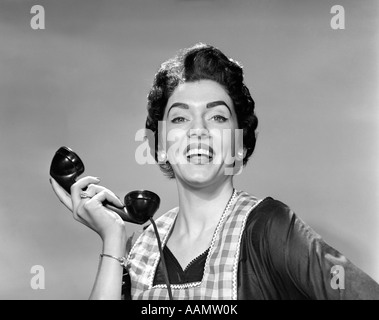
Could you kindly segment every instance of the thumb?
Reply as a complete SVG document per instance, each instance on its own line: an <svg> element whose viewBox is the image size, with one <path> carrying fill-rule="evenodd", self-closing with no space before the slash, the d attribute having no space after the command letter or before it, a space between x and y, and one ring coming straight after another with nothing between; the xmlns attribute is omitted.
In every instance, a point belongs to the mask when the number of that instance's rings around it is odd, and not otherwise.
<svg viewBox="0 0 379 320"><path fill-rule="evenodd" d="M50 177L50 179L49 180L53 190L56 195L61 202L71 211L73 211L73 209L71 197L56 181L54 178Z"/></svg>

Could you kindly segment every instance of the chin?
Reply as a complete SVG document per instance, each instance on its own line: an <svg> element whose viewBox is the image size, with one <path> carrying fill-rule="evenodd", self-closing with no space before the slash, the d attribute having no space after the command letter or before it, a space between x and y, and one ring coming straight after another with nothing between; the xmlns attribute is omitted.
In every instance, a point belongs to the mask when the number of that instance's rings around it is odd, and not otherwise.
<svg viewBox="0 0 379 320"><path fill-rule="evenodd" d="M177 177L180 176L180 179L184 182L189 185L198 187L203 186L211 185L213 183L217 180L217 175L218 169L214 168L210 168L209 166L198 166L200 167L191 168L187 170L183 170L180 174L175 173Z"/></svg>

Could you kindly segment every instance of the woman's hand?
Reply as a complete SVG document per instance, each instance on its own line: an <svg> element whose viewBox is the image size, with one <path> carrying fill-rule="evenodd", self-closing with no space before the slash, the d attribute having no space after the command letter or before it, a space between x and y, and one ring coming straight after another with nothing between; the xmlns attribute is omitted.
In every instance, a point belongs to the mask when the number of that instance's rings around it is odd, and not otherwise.
<svg viewBox="0 0 379 320"><path fill-rule="evenodd" d="M125 236L125 226L123 221L119 215L103 206L104 200L118 208L123 208L124 204L120 201L114 193L104 187L97 185L101 181L97 178L88 176L78 180L78 181L71 186L71 197L52 177L50 180L53 190L59 199L73 214L74 219L80 222L98 233L103 240L105 240L110 237L116 237ZM88 198L81 198L81 194L85 188L85 192L88 196Z"/></svg>

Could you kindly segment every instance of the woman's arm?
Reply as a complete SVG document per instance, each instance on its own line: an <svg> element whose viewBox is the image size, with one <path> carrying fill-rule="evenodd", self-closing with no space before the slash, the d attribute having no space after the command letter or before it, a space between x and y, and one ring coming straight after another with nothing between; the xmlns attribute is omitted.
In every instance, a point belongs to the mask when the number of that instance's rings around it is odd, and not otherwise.
<svg viewBox="0 0 379 320"><path fill-rule="evenodd" d="M98 270L92 291L89 299L121 299L122 284L122 280L124 269L120 262L115 259L106 256L100 257ZM105 239L103 242L103 249L101 252L116 257L125 257L126 251L126 232L114 235L109 239Z"/></svg>
<svg viewBox="0 0 379 320"><path fill-rule="evenodd" d="M112 192L105 188L98 185L99 179L92 177L86 177L77 181L71 188L71 196L53 179L50 180L53 189L59 199L67 208L73 212L73 218L98 233L102 240L102 254L113 256L117 258L125 257L126 251L127 236L124 222L119 215L103 206L104 200L121 209L124 205ZM100 260L97 274L91 294L89 299L121 299L121 294L123 267L118 260L104 255ZM82 198L80 195L84 189L89 198Z"/></svg>
<svg viewBox="0 0 379 320"><path fill-rule="evenodd" d="M362 299L379 299L379 285L370 277L356 266L337 250L327 244L315 231L299 218L286 206L277 201L276 215L271 221L269 234L271 251L277 253L271 256L272 260L283 277L290 281L302 292L311 299L345 299L349 300ZM277 248L283 248L278 251Z"/></svg>

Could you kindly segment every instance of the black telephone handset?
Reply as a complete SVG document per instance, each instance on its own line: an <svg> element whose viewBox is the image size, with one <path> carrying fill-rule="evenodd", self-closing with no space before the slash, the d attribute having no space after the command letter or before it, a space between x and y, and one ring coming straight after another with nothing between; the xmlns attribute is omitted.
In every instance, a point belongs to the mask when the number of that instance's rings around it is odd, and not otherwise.
<svg viewBox="0 0 379 320"><path fill-rule="evenodd" d="M104 203L104 206L115 212L125 221L137 224L143 224L153 217L160 205L160 199L158 195L153 192L146 190L136 190L128 193L124 198L125 210L118 208L108 203ZM70 187L75 183L77 178L84 172L84 164L78 155L72 150L65 146L63 146L57 150L52 160L50 168L50 176L55 179L59 185L63 188L70 194Z"/></svg>

